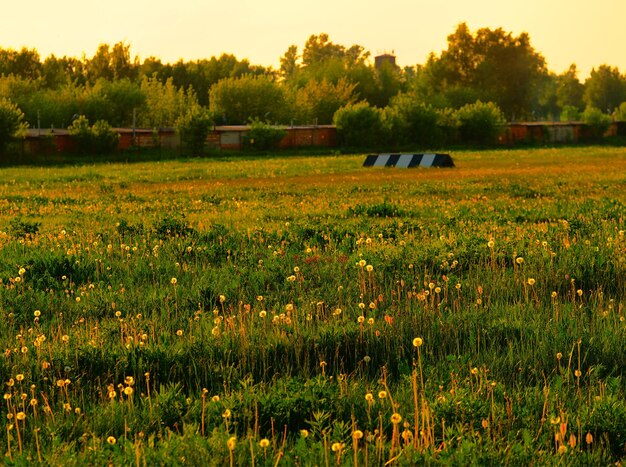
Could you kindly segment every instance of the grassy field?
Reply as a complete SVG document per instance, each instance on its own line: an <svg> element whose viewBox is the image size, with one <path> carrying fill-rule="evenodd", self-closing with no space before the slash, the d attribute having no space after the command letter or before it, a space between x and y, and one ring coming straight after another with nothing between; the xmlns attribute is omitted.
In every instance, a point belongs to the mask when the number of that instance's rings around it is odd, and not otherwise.
<svg viewBox="0 0 626 467"><path fill-rule="evenodd" d="M606 465L624 461L626 450L626 148L592 147L453 153L456 169L363 169L364 156L273 157L0 169L0 341L4 350L0 373L5 388L0 439L6 465L329 465L485 464L490 465Z"/></svg>

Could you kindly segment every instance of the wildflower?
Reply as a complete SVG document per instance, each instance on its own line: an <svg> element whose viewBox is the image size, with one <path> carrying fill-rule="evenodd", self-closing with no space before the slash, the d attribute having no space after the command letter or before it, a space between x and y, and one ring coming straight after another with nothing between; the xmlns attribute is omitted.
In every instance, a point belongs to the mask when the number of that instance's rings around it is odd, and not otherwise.
<svg viewBox="0 0 626 467"><path fill-rule="evenodd" d="M367 263L366 262L365 260L361 259L358 264L361 268L365 267Z"/></svg>
<svg viewBox="0 0 626 467"><path fill-rule="evenodd" d="M436 287L434 290L436 294L439 294L441 292L441 288L440 287Z"/></svg>
<svg viewBox="0 0 626 467"><path fill-rule="evenodd" d="M593 443L593 436L589 431L586 435L585 440L588 445Z"/></svg>
<svg viewBox="0 0 626 467"><path fill-rule="evenodd" d="M170 281L172 285L176 285L177 283L177 279L176 277L172 277Z"/></svg>
<svg viewBox="0 0 626 467"><path fill-rule="evenodd" d="M522 257L517 257L516 260L515 260L518 265L520 265L524 262L524 258Z"/></svg>
<svg viewBox="0 0 626 467"><path fill-rule="evenodd" d="M336 442L331 445L331 449L333 452L337 452L342 450L344 446L344 444L342 443Z"/></svg>
<svg viewBox="0 0 626 467"><path fill-rule="evenodd" d="M270 445L270 441L266 438L264 438L260 440L259 444L261 448L265 449Z"/></svg>
<svg viewBox="0 0 626 467"><path fill-rule="evenodd" d="M265 310L263 310L259 312L259 317L261 318L265 318L267 313Z"/></svg>
<svg viewBox="0 0 626 467"><path fill-rule="evenodd" d="M371 273L373 270L374 269L372 265L367 265L366 267L366 271L369 273Z"/></svg>
<svg viewBox="0 0 626 467"><path fill-rule="evenodd" d="M120 312L119 310L115 312L115 317L120 318L122 313L121 314L121 310Z"/></svg>
<svg viewBox="0 0 626 467"><path fill-rule="evenodd" d="M527 283L529 284L527 285L533 286L535 283L535 279L533 278L528 278Z"/></svg>
<svg viewBox="0 0 626 467"><path fill-rule="evenodd" d="M25 420L26 416L27 415L23 412L21 411L16 414L16 418L21 421Z"/></svg>
<svg viewBox="0 0 626 467"><path fill-rule="evenodd" d="M69 342L69 336L67 335L63 335L61 338L62 342L67 343Z"/></svg>
<svg viewBox="0 0 626 467"><path fill-rule="evenodd" d="M219 395L214 395L211 400L213 401L211 402L219 402L220 398Z"/></svg>
<svg viewBox="0 0 626 467"><path fill-rule="evenodd" d="M402 420L402 416L398 413L394 413L391 417L391 421L394 425L399 424Z"/></svg>
<svg viewBox="0 0 626 467"><path fill-rule="evenodd" d="M562 353L560 352L559 351L556 355L557 359L560 360L561 360L562 356Z"/></svg>
<svg viewBox="0 0 626 467"><path fill-rule="evenodd" d="M225 295L219 295L219 299L220 303L224 303L226 300L226 299Z"/></svg>
<svg viewBox="0 0 626 467"><path fill-rule="evenodd" d="M381 391L379 391L378 395L379 399L385 399L387 396L387 392L383 390Z"/></svg>
<svg viewBox="0 0 626 467"><path fill-rule="evenodd" d="M306 438L310 435L309 434L308 430L305 429L301 429L300 431L300 435L304 438Z"/></svg>
<svg viewBox="0 0 626 467"><path fill-rule="evenodd" d="M227 419L231 417L231 413L230 409L225 409L225 410L222 415L223 418Z"/></svg>
<svg viewBox="0 0 626 467"><path fill-rule="evenodd" d="M183 335L183 331L182 329L178 329L176 332L176 335L180 337L181 336Z"/></svg>
<svg viewBox="0 0 626 467"><path fill-rule="evenodd" d="M34 407L35 406L37 406L38 402L38 400L34 398L30 400L30 405Z"/></svg>
<svg viewBox="0 0 626 467"><path fill-rule="evenodd" d="M362 315L361 315L357 318L357 322L360 324L364 323L365 319L366 318Z"/></svg>
<svg viewBox="0 0 626 467"><path fill-rule="evenodd" d="M366 401L369 403L373 403L374 399L373 394L371 393L367 393L365 396Z"/></svg>
<svg viewBox="0 0 626 467"><path fill-rule="evenodd" d="M475 367L471 369L471 374L475 376L476 374L477 376L479 371L477 367Z"/></svg>
<svg viewBox="0 0 626 467"><path fill-rule="evenodd" d="M582 374L580 370L576 369L578 370L575 370L574 374L576 378L579 378L581 375Z"/></svg>
<svg viewBox="0 0 626 467"><path fill-rule="evenodd" d="M296 267L293 268L293 270L296 274L300 272L300 268L296 266Z"/></svg>
<svg viewBox="0 0 626 467"><path fill-rule="evenodd" d="M368 318L368 323L369 325L373 325L374 323L374 318L370 318L372 317Z"/></svg>
<svg viewBox="0 0 626 467"><path fill-rule="evenodd" d="M111 436L110 435L107 439L107 443L111 445L115 445L117 441L115 437Z"/></svg>
<svg viewBox="0 0 626 467"><path fill-rule="evenodd" d="M39 310L35 310L33 314L34 314L35 317L40 317L41 313L41 311Z"/></svg>
<svg viewBox="0 0 626 467"><path fill-rule="evenodd" d="M129 397L132 396L133 392L133 388L129 386L125 388L123 392L124 392L125 395Z"/></svg>
<svg viewBox="0 0 626 467"><path fill-rule="evenodd" d="M24 377L24 375L22 374L17 374L15 378L18 382L19 382L23 381Z"/></svg>
<svg viewBox="0 0 626 467"><path fill-rule="evenodd" d="M413 339L413 346L417 348L421 347L423 344L423 340L421 337L417 337Z"/></svg>
<svg viewBox="0 0 626 467"><path fill-rule="evenodd" d="M230 437L227 442L227 446L230 451L232 451L235 449L236 443L236 437L232 436L234 437Z"/></svg>
<svg viewBox="0 0 626 467"><path fill-rule="evenodd" d="M116 391L112 390L111 389L108 393L109 398L111 399L115 399L117 395Z"/></svg>
<svg viewBox="0 0 626 467"><path fill-rule="evenodd" d="M360 430L355 430L352 434L353 439L357 440L363 438L363 432Z"/></svg>
<svg viewBox="0 0 626 467"><path fill-rule="evenodd" d="M551 294L551 296L553 299L557 297L557 292L555 291L554 290Z"/></svg>
<svg viewBox="0 0 626 467"><path fill-rule="evenodd" d="M489 248L493 248L495 244L496 243L492 240L489 240L487 245L488 245Z"/></svg>

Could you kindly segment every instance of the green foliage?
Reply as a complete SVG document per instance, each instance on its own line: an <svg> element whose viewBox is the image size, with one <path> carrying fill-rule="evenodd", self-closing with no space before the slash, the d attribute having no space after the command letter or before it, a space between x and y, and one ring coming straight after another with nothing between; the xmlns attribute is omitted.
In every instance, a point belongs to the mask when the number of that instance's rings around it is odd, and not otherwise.
<svg viewBox="0 0 626 467"><path fill-rule="evenodd" d="M582 114L582 120L591 130L591 136L594 138L600 138L608 129L611 123L611 117L603 112L599 109L594 107L587 107Z"/></svg>
<svg viewBox="0 0 626 467"><path fill-rule="evenodd" d="M626 77L622 76L617 68L606 65L601 65L600 67L592 69L589 78L585 81L584 102L587 107L594 107L599 109L603 112L612 113L622 102L626 101Z"/></svg>
<svg viewBox="0 0 626 467"><path fill-rule="evenodd" d="M38 232L41 224L39 222L35 222L22 219L22 218L17 217L10 222L10 229L12 234L17 237L24 238L31 237L35 236Z"/></svg>
<svg viewBox="0 0 626 467"><path fill-rule="evenodd" d="M355 85L348 82L345 78L341 78L335 85L324 79L320 82L314 79L308 81L303 88L297 89L295 99L295 109L297 113L297 122L307 124L332 124L334 113L341 107L353 102Z"/></svg>
<svg viewBox="0 0 626 467"><path fill-rule="evenodd" d="M339 109L334 116L334 124L336 125L338 137L341 145L354 148L375 148L380 147L384 144L388 137L388 129L385 120L383 111L377 108L371 106L365 102L360 102L355 104L350 104Z"/></svg>
<svg viewBox="0 0 626 467"><path fill-rule="evenodd" d="M279 83L266 76L247 75L237 78L228 78L221 80L210 89L209 108L212 114L217 116L221 123L236 124L244 124L250 120L256 118L266 121L283 122L288 119L290 111L285 107L287 102L285 90Z"/></svg>
<svg viewBox="0 0 626 467"><path fill-rule="evenodd" d="M72 122L68 129L69 134L72 136L72 140L75 144L76 151L80 153L93 154L110 154L115 150L119 141L119 134L111 127L109 123L103 120L99 120L90 126L89 121L83 114Z"/></svg>
<svg viewBox="0 0 626 467"><path fill-rule="evenodd" d="M180 137L182 145L185 151L189 151L193 155L201 155L205 152L206 142L209 134L213 125L213 119L209 113L205 108L197 107L193 107L175 121L175 127Z"/></svg>
<svg viewBox="0 0 626 467"><path fill-rule="evenodd" d="M465 105L456 112L456 116L459 126L459 134L461 141L470 143L481 144L491 144L496 142L499 135L505 122L504 116L496 104L490 102L484 103L478 100L476 103Z"/></svg>
<svg viewBox="0 0 626 467"><path fill-rule="evenodd" d="M621 103L619 107L616 111L614 116L617 121L619 121L626 122L626 101Z"/></svg>
<svg viewBox="0 0 626 467"><path fill-rule="evenodd" d="M568 122L579 121L581 118L581 113L577 107L568 105L563 108L559 119L563 122Z"/></svg>
<svg viewBox="0 0 626 467"><path fill-rule="evenodd" d="M27 127L24 121L24 114L18 107L18 106L6 98L0 97L0 155L6 150L8 144Z"/></svg>
<svg viewBox="0 0 626 467"><path fill-rule="evenodd" d="M414 95L404 94L400 94L392 99L390 105L386 110L388 118L391 123L393 139L396 143L403 144L411 144L421 148L433 147L444 143L444 132L438 127L439 119L439 113L433 108L420 102Z"/></svg>
<svg viewBox="0 0 626 467"><path fill-rule="evenodd" d="M257 119L253 119L249 125L249 130L247 134L244 138L244 144L246 147L258 150L266 150L276 148L287 133L284 129L273 126L268 123L263 122Z"/></svg>

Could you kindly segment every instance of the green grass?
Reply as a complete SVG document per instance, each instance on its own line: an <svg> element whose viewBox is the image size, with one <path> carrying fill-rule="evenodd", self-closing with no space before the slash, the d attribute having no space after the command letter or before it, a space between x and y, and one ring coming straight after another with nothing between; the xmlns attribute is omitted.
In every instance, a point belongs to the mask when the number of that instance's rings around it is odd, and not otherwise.
<svg viewBox="0 0 626 467"><path fill-rule="evenodd" d="M250 465L413 464L612 464L626 456L625 301L626 286L626 149L592 147L453 153L457 169L363 169L364 155L264 157L0 169L0 341L5 352L0 367L6 395L1 415L7 422L0 438L6 464Z"/></svg>

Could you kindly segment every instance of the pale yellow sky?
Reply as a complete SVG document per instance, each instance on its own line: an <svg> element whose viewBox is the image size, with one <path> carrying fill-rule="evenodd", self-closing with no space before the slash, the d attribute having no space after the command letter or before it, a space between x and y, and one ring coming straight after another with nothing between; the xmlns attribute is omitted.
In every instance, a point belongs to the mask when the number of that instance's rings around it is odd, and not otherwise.
<svg viewBox="0 0 626 467"><path fill-rule="evenodd" d="M626 0L596 0L592 2L576 0L414 0L319 0L312 2L299 2L295 0L232 0L228 1L174 0L43 0L19 1L4 0L0 12L0 48L36 48L44 59L48 54L92 57L99 44L125 41L131 45L131 53L142 59L154 55L167 62L211 57L226 52L249 60L254 64L277 66L288 45L295 44L301 49L310 34L328 33L333 42L347 46L360 44L373 54L394 50L400 66L424 63L430 51L438 53L446 47L446 37L464 20L473 31L481 27L502 28L513 33L528 32L534 48L545 56L549 70L560 73L572 63L578 64L581 80L587 76L592 67L607 64L617 67L626 74Z"/></svg>

